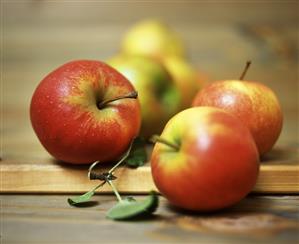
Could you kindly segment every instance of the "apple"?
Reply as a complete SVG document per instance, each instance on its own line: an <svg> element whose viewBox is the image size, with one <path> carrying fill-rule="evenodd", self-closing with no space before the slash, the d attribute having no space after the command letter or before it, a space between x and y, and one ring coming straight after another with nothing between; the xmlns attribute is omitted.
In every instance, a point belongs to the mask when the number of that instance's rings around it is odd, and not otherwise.
<svg viewBox="0 0 299 244"><path fill-rule="evenodd" d="M163 65L159 62L151 58L139 56L135 56L117 55L106 62L125 76L133 85L139 94L139 100L141 105L142 123L140 135L146 138L150 137L153 133L160 133L164 127L166 123L173 115L179 111L181 102L180 92L175 85L171 77Z"/></svg>
<svg viewBox="0 0 299 244"><path fill-rule="evenodd" d="M177 87L181 94L182 101L181 102L181 110L190 107L195 96L200 89L203 85L206 79L203 74L198 71L186 60L180 57L176 56L168 56L163 59L163 63L169 73L172 77Z"/></svg>
<svg viewBox="0 0 299 244"><path fill-rule="evenodd" d="M268 87L259 82L247 81L242 81L251 62L248 62L244 71L239 80L227 80L215 82L203 88L196 96L193 102L193 106L214 106L226 110L239 118L250 130L257 145L260 155L264 154L271 150L278 138L282 129L283 117L280 104L274 92Z"/></svg>
<svg viewBox="0 0 299 244"><path fill-rule="evenodd" d="M139 22L132 27L127 33L124 37L122 44L122 52L128 55L138 55L145 56L161 60L166 56L170 55L173 56L185 56L185 49L182 41L178 34L172 30L169 26L158 20L152 19L147 19Z"/></svg>
<svg viewBox="0 0 299 244"><path fill-rule="evenodd" d="M117 159L126 150L130 143L138 134L141 122L141 113L136 91L130 82L122 75L114 69L107 65L98 61L80 60L67 63L58 68L45 77L40 83L36 89L31 100L30 113L31 122L34 130L41 143L49 153L57 159L66 162L76 164L83 163L90 163L96 161L109 161Z"/></svg>
<svg viewBox="0 0 299 244"><path fill-rule="evenodd" d="M170 119L166 125L161 135L152 139L157 142L154 147L151 158L151 164L152 176L155 184L161 193L174 205L184 209L200 211L213 211L230 206L238 202L250 192L254 186L256 182L259 169L259 156L255 143L249 130L238 118L220 109L212 107L197 107L184 110Z"/></svg>
<svg viewBox="0 0 299 244"><path fill-rule="evenodd" d="M173 80L179 89L181 97L181 104L180 110L190 107L193 99L197 92L201 87L205 78L201 73L200 73L185 59L186 53L184 45L179 35L166 24L156 19L147 19L149 20L140 21L128 31L123 40L122 45L121 53L127 56L142 56L152 58L162 63L170 74Z"/></svg>

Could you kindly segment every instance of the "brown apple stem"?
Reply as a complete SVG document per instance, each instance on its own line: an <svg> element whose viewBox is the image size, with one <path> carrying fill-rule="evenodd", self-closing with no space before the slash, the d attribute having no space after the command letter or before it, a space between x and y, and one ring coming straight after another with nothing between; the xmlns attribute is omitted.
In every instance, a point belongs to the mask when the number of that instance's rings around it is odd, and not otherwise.
<svg viewBox="0 0 299 244"><path fill-rule="evenodd" d="M117 100L128 98L132 99L136 99L138 96L138 95L137 91L133 91L125 95L116 97L108 100L104 100L104 101L98 103L97 106L100 110L101 109L107 105L109 103L113 102Z"/></svg>
<svg viewBox="0 0 299 244"><path fill-rule="evenodd" d="M177 145L173 143L172 143L165 139L157 135L153 135L150 139L151 142L156 143L158 142L166 145L176 150L177 151L179 151L180 147Z"/></svg>
<svg viewBox="0 0 299 244"><path fill-rule="evenodd" d="M247 71L249 68L251 64L251 61L247 61L246 64L246 65L239 79L239 80L243 80L243 79L245 76L247 72Z"/></svg>

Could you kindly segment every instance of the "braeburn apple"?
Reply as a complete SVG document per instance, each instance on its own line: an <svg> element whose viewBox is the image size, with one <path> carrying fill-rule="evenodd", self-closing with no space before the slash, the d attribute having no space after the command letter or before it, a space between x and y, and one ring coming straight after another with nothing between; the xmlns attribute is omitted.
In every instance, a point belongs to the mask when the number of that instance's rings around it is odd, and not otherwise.
<svg viewBox="0 0 299 244"><path fill-rule="evenodd" d="M282 128L283 120L283 116L280 104L274 92L268 87L259 82L247 81L242 80L246 72L243 73L240 80L227 80L214 82L200 90L194 99L193 106L214 106L225 110L236 116L248 127L252 134L257 145L260 155L262 155L271 150L279 136ZM247 68L248 68L250 63L248 63Z"/></svg>
<svg viewBox="0 0 299 244"><path fill-rule="evenodd" d="M249 130L238 118L220 109L212 107L197 107L187 109L172 117L166 125L160 137L153 138L157 142L154 147L151 158L151 166L153 179L155 184L161 193L173 204L184 209L202 211L212 211L227 207L238 202L249 193L254 186L256 182L259 169L259 156L255 143Z"/></svg>
<svg viewBox="0 0 299 244"><path fill-rule="evenodd" d="M34 93L31 101L30 114L32 125L40 141L49 153L57 159L74 164L81 163L89 163L97 160L102 161L108 161L117 159L128 147L133 138L137 136L140 128L141 118L140 106L138 100L136 99L137 95L134 88L126 78L114 69L104 63L96 61L82 60L67 63L58 68L45 77L39 84Z"/></svg>

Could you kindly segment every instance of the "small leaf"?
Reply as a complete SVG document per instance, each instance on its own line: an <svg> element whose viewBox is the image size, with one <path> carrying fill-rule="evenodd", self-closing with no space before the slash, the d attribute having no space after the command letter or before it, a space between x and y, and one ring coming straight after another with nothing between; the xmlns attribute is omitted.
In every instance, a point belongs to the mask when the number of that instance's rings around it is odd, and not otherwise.
<svg viewBox="0 0 299 244"><path fill-rule="evenodd" d="M99 187L103 186L106 182L103 182L90 191L80 196L73 198L68 198L68 203L73 206L78 206L82 203L85 203L89 201L91 197L95 194L95 192Z"/></svg>
<svg viewBox="0 0 299 244"><path fill-rule="evenodd" d="M128 166L133 167L137 167L141 166L145 164L147 160L147 155L145 145L146 147L146 144L144 140L138 137L134 140L129 156L128 156L125 161Z"/></svg>
<svg viewBox="0 0 299 244"><path fill-rule="evenodd" d="M132 197L126 198L123 200L119 202L109 210L106 216L111 219L118 220L125 220L134 218L139 217L143 217L148 215L154 212L158 206L159 198L158 200L158 195L153 190L148 197L141 201L137 201L133 198Z"/></svg>
<svg viewBox="0 0 299 244"><path fill-rule="evenodd" d="M68 203L71 205L77 205L81 203L83 203L89 201L89 199L93 196L95 192L93 191L92 191L85 193L85 194L78 197L72 198L68 198Z"/></svg>

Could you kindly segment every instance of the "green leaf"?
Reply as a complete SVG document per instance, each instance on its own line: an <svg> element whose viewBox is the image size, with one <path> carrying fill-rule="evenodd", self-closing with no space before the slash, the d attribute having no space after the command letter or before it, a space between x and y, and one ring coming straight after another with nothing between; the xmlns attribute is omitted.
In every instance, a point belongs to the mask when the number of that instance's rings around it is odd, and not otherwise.
<svg viewBox="0 0 299 244"><path fill-rule="evenodd" d="M77 204L88 202L90 198L94 195L95 192L94 191L90 191L86 193L85 194L78 197L72 198L68 198L68 202L69 204L74 206L75 205L79 205Z"/></svg>
<svg viewBox="0 0 299 244"><path fill-rule="evenodd" d="M139 217L144 217L152 213L157 209L159 201L158 196L156 192L152 191L148 197L141 201L137 201L133 198L132 197L123 199L123 200L119 202L109 210L106 216L111 219L118 220L125 220L134 218Z"/></svg>
<svg viewBox="0 0 299 244"><path fill-rule="evenodd" d="M95 194L95 192L99 187L103 186L106 182L103 182L97 186L93 189L86 193L80 196L73 198L68 198L68 203L73 206L78 206L82 203L85 203L89 201L91 197Z"/></svg>
<svg viewBox="0 0 299 244"><path fill-rule="evenodd" d="M146 146L146 142L142 139L138 137L134 140L129 156L128 156L125 161L128 166L133 167L137 167L141 166L145 164L147 160Z"/></svg>

